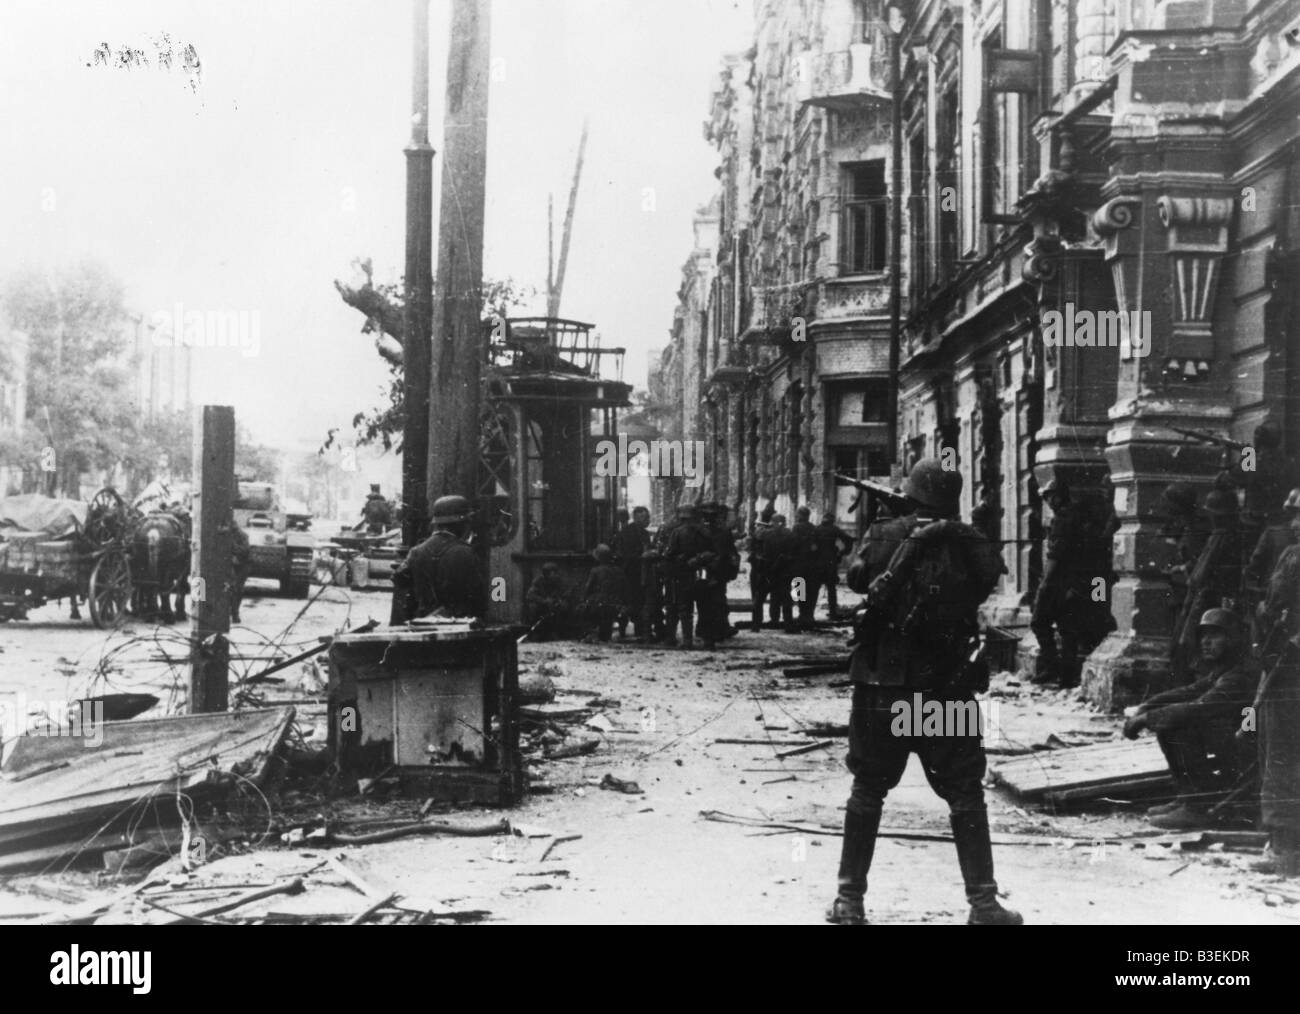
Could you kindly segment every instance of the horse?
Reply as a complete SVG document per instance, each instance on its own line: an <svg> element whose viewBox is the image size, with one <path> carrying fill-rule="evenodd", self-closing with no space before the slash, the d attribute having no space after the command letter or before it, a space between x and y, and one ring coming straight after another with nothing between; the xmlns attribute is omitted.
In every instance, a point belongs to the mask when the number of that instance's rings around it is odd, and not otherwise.
<svg viewBox="0 0 1300 1014"><path fill-rule="evenodd" d="M186 620L185 596L189 591L191 520L188 515L178 510L151 512L137 526L132 542L131 568L135 587L135 612L142 618L151 618L160 614L162 622L170 624L177 619ZM175 609L171 608L173 594L175 598Z"/></svg>

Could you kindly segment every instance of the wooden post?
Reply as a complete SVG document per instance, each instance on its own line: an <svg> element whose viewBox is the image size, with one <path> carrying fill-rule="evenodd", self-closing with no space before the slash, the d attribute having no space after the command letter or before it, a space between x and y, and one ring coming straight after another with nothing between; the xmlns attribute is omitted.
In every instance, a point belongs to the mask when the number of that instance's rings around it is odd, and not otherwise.
<svg viewBox="0 0 1300 1014"><path fill-rule="evenodd" d="M486 355L481 300L490 52L491 0L453 0L446 93L436 295L434 306L432 365L429 413L428 493L431 499L456 493L475 501L478 495L480 451L480 380Z"/></svg>
<svg viewBox="0 0 1300 1014"><path fill-rule="evenodd" d="M425 536L429 505L427 475L429 453L430 335L432 308L432 165L434 152L428 140L429 74L429 0L413 0L413 56L411 137L406 150L406 231L403 400L405 413L403 440L403 481L401 515L404 546L412 548ZM409 608L405 589L395 587L390 616L393 625L407 621Z"/></svg>
<svg viewBox="0 0 1300 1014"><path fill-rule="evenodd" d="M231 532L230 528L235 489L234 456L236 437L233 407L208 405L202 407L201 420L195 432L194 461L198 491L194 501L191 576L192 597L195 619L191 635L191 673L189 707L191 713L226 711L228 706L229 633L233 576Z"/></svg>

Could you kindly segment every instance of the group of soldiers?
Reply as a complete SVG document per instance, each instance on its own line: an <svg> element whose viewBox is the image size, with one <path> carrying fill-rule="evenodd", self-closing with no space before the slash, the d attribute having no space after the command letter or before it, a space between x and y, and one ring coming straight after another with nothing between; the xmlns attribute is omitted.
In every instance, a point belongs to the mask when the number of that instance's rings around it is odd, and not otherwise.
<svg viewBox="0 0 1300 1014"><path fill-rule="evenodd" d="M793 527L770 507L756 520L745 540L738 540L725 505L707 502L677 506L673 517L652 534L648 509L639 506L629 515L621 510L611 544L601 544L593 552L596 563L576 604L556 565L545 565L527 593L536 638L562 637L579 632L579 619L588 638L608 641L615 626L624 639L630 626L636 639L647 644L713 649L740 631L730 620L726 588L740 573L742 546L748 555L753 631L761 630L765 604L770 611L770 622L792 632L810 629L822 586L826 588L832 619L836 613L840 561L855 543L828 515L813 526L809 507L800 507Z"/></svg>

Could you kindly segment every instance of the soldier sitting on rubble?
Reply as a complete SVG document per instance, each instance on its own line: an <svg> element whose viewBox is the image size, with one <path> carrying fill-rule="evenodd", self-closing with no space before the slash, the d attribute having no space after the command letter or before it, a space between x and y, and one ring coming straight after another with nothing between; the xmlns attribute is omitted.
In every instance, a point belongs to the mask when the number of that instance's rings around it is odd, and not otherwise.
<svg viewBox="0 0 1300 1014"><path fill-rule="evenodd" d="M1241 773L1235 736L1254 697L1260 676L1245 647L1241 623L1235 613L1227 609L1216 608L1205 611L1198 626L1202 678L1191 684L1158 694L1140 706L1124 726L1124 735L1133 740L1144 728L1154 732L1168 762L1178 798L1149 810L1150 822L1157 827L1174 830L1203 828L1210 818L1210 807L1236 786Z"/></svg>
<svg viewBox="0 0 1300 1014"><path fill-rule="evenodd" d="M543 565L541 572L534 580L527 593L526 600L533 625L531 640L542 641L568 636L572 632L573 618L569 590L562 578L558 564L550 562Z"/></svg>
<svg viewBox="0 0 1300 1014"><path fill-rule="evenodd" d="M604 642L610 641L614 624L624 609L626 598L626 579L623 570L612 563L612 553L609 545L599 544L592 553L597 565L590 571L584 590L584 610L588 628L584 640L590 643L598 639Z"/></svg>

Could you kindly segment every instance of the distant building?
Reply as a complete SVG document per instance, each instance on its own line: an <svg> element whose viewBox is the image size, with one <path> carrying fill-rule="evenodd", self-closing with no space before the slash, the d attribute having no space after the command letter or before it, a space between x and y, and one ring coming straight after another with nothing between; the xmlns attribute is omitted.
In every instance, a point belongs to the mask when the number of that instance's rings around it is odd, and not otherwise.
<svg viewBox="0 0 1300 1014"><path fill-rule="evenodd" d="M724 59L704 133L718 150L720 191L715 201L719 237L707 301L701 312L697 290L683 288L666 362L681 359L683 424L695 413L694 433L708 448L707 494L749 517L770 502L787 514L803 503L843 515L852 500L834 484L833 472L888 477L888 248L889 108L887 44L881 4L849 0L761 1L756 6L755 47ZM691 345L697 327L690 320L698 313L699 346Z"/></svg>

